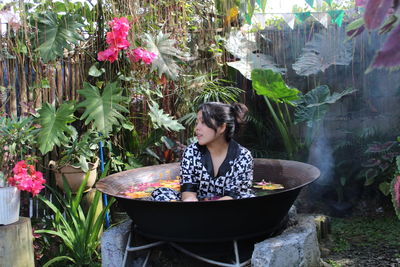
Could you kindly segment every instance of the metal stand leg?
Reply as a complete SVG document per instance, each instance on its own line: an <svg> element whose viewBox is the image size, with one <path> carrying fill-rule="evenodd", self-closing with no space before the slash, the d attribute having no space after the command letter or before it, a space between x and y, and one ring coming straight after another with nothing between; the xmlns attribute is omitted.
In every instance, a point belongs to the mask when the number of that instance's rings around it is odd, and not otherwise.
<svg viewBox="0 0 400 267"><path fill-rule="evenodd" d="M208 263L218 266L231 267L242 267L250 263L251 259L245 261L241 263L240 260L238 245L237 240L233 240L233 246L235 257L234 263L233 264L222 262L217 261L203 257L192 252L187 250L181 246L173 242L159 241L140 246L130 246L132 238L132 231L130 231L124 255L122 267L126 267L127 260L129 252L142 250L151 248L162 245L167 243L168 244L185 254L194 258L202 261ZM146 266L151 254L151 250L149 250L143 263L142 267Z"/></svg>
<svg viewBox="0 0 400 267"><path fill-rule="evenodd" d="M147 249L161 245L167 243L164 241L159 241L155 242L140 246L136 246L132 247L130 246L131 240L132 232L130 232L129 235L125 251L122 266L125 267L126 265L126 263L129 252L142 250ZM142 266L145 267L151 254L151 250L147 252L146 258Z"/></svg>
<svg viewBox="0 0 400 267"><path fill-rule="evenodd" d="M187 250L175 243L171 242L169 244L183 253L187 255L197 259L214 265L228 267L241 267L246 265L250 263L251 259L244 261L246 262L240 263L239 251L238 250L237 241L233 239L233 243L235 255L235 263L233 264L226 263L217 261L203 257Z"/></svg>

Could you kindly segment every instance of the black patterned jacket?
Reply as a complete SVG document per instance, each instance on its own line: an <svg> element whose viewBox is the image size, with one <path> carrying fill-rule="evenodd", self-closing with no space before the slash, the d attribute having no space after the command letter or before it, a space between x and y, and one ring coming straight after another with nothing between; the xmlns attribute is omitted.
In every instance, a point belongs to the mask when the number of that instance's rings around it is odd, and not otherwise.
<svg viewBox="0 0 400 267"><path fill-rule="evenodd" d="M193 143L186 148L181 161L180 176L181 174L181 192L197 192L197 197L200 199L226 196L230 196L236 199L241 198L253 197L251 189L253 178L253 158L250 151L240 145L232 139L229 144L227 156L221 165L216 177L214 177L214 171L210 153L206 146L202 146L197 143Z"/></svg>

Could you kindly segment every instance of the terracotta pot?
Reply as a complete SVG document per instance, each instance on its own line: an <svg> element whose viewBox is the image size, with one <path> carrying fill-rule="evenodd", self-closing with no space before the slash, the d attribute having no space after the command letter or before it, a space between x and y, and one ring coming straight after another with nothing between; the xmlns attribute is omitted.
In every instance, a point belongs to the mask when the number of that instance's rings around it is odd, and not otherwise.
<svg viewBox="0 0 400 267"><path fill-rule="evenodd" d="M20 204L20 190L17 189L17 187L1 187L0 190L0 224L11 224L18 221L19 220Z"/></svg>
<svg viewBox="0 0 400 267"><path fill-rule="evenodd" d="M77 192L85 177L86 173L81 170L83 169L69 165L67 165L55 171L56 184L62 191L64 187L63 182L62 175L64 175L68 182L70 186L73 193ZM90 190L93 186L96 180L97 176L97 169L99 161L98 158L95 163L89 163L89 172L90 172L87 184L84 191L86 192Z"/></svg>

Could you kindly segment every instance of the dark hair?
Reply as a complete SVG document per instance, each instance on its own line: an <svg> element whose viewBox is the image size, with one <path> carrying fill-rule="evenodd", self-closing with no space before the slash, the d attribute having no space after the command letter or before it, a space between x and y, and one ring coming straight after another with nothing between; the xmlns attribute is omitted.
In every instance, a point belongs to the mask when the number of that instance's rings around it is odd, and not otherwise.
<svg viewBox="0 0 400 267"><path fill-rule="evenodd" d="M248 108L244 104L238 103L230 104L226 104L218 102L207 102L199 105L198 111L202 111L202 118L204 122L207 126L217 132L217 128L221 126L226 122L225 138L228 142L239 130L240 126L246 122L246 113L248 112Z"/></svg>

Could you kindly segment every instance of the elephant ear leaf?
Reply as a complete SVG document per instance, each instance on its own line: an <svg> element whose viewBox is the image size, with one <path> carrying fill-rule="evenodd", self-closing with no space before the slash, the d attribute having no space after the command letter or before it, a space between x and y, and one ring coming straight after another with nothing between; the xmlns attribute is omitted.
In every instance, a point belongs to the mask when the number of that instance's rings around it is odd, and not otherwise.
<svg viewBox="0 0 400 267"><path fill-rule="evenodd" d="M121 103L126 103L129 99L122 95L122 89L119 85L118 82L108 83L101 92L99 88L94 86L89 83L85 82L83 90L78 90L79 94L85 97L85 100L78 105L77 108L83 107L85 110L80 119L85 121L86 125L92 122L95 129L99 132L106 135L111 131L113 126L119 124L125 120L125 117L120 112L129 112L127 108Z"/></svg>
<svg viewBox="0 0 400 267"><path fill-rule="evenodd" d="M321 72L323 72L332 65L349 65L353 58L353 43L346 41L346 35L344 31L338 31L336 36L332 37L326 31L321 33L316 33L311 41L306 44L300 57L292 66L298 75L307 76Z"/></svg>
<svg viewBox="0 0 400 267"><path fill-rule="evenodd" d="M39 51L42 58L45 63L55 59L59 56L63 56L64 49L70 50L71 48L70 44L77 44L79 40L83 40L82 36L76 31L84 25L78 22L78 16L69 14L63 15L59 18L57 14L53 12L46 12L38 15L39 40L40 46L36 49Z"/></svg>
<svg viewBox="0 0 400 267"><path fill-rule="evenodd" d="M297 105L295 111L295 124L302 122L307 122L307 127L312 127L314 123L323 119L328 111L330 104L334 104L344 96L351 94L358 90L351 88L349 88L339 93L335 92L331 94L329 87L325 85L321 85L308 92L307 94L301 96L300 100L296 101Z"/></svg>
<svg viewBox="0 0 400 267"><path fill-rule="evenodd" d="M68 125L76 119L73 115L75 109L73 103L64 103L60 105L58 109L48 103L45 103L38 112L39 116L37 119L38 124L41 125L38 136L39 148L42 154L45 154L53 149L54 145L60 145L61 142L67 138L65 134L70 134L71 131Z"/></svg>
<svg viewBox="0 0 400 267"><path fill-rule="evenodd" d="M273 101L279 103L283 102L288 104L293 105L293 101L298 100L300 91L295 88L291 88L287 86L282 78L281 74L268 69L256 69L251 72L252 83L253 87L258 95L262 95L267 97Z"/></svg>

